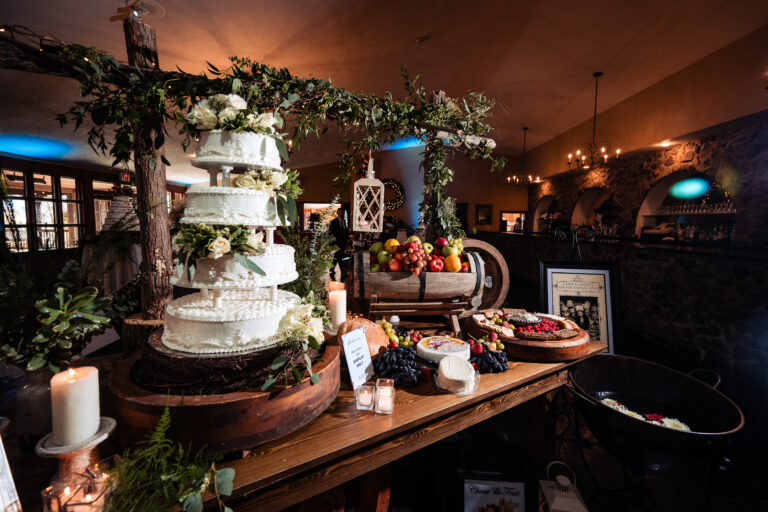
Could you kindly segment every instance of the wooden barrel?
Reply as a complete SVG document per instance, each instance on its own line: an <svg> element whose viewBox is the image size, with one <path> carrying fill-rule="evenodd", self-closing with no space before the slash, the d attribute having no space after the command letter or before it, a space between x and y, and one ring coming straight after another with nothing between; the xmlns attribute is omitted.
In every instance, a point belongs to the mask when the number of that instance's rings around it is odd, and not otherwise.
<svg viewBox="0 0 768 512"><path fill-rule="evenodd" d="M459 298L466 300L481 294L485 280L484 262L476 252L464 252L470 264L470 273L454 272L422 272L418 277L409 272L370 272L370 259L367 251L353 253L348 282L351 296L358 300L370 300L371 294L376 294L378 299L386 301L407 301L411 302L438 301L446 301Z"/></svg>
<svg viewBox="0 0 768 512"><path fill-rule="evenodd" d="M484 271L485 275L482 292L479 296L479 300L472 300L470 306L462 316L468 316L481 309L497 309L501 307L506 298L509 288L510 280L508 267L505 259L495 247L483 240L467 238L463 240L464 249L479 254L484 263Z"/></svg>

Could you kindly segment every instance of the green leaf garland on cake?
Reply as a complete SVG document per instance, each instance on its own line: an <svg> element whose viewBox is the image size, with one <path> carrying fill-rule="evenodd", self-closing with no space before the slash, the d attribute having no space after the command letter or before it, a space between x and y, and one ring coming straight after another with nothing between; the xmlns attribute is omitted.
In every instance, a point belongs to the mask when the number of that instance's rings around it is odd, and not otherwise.
<svg viewBox="0 0 768 512"><path fill-rule="evenodd" d="M261 275L265 275L264 271L249 259L247 255L259 255L265 252L266 246L263 240L263 233L251 233L244 225L232 225L215 228L204 224L182 224L178 233L174 239L174 247L179 257L179 266L191 267L195 261L208 258L217 259L227 254L232 254L235 260L249 270Z"/></svg>

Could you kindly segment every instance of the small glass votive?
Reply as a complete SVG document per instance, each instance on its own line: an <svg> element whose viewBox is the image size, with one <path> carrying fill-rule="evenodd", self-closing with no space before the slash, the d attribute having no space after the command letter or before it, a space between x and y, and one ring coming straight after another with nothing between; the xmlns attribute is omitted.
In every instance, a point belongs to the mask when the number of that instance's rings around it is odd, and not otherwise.
<svg viewBox="0 0 768 512"><path fill-rule="evenodd" d="M371 410L374 408L375 390L375 386L371 384L365 384L358 387L355 391L356 405L358 410Z"/></svg>
<svg viewBox="0 0 768 512"><path fill-rule="evenodd" d="M392 414L395 403L395 392L394 381L391 379L378 379L376 383L375 410L378 414Z"/></svg>

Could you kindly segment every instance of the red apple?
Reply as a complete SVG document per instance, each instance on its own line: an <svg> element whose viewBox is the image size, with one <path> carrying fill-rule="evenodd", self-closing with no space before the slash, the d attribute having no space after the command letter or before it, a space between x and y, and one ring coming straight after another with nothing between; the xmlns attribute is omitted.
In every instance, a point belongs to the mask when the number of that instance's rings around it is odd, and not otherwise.
<svg viewBox="0 0 768 512"><path fill-rule="evenodd" d="M403 270L403 267L401 261L394 259L388 262L388 270L391 272L399 272Z"/></svg>
<svg viewBox="0 0 768 512"><path fill-rule="evenodd" d="M449 243L447 239L443 237L441 237L436 239L434 244L433 244L435 248L436 249L440 250Z"/></svg>
<svg viewBox="0 0 768 512"><path fill-rule="evenodd" d="M433 258L429 263L429 267L430 271L436 272L440 272L443 271L444 267L444 263L442 259Z"/></svg>

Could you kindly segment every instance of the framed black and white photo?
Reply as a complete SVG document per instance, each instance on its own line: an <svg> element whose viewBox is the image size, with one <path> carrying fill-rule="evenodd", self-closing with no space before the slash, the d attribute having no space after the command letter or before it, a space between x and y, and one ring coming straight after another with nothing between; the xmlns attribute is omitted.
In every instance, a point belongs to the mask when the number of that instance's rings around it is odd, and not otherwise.
<svg viewBox="0 0 768 512"><path fill-rule="evenodd" d="M0 440L0 512L21 512L22 508L20 502L15 486L13 477L4 448L2 440Z"/></svg>
<svg viewBox="0 0 768 512"><path fill-rule="evenodd" d="M610 263L587 263L540 261L540 307L544 312L564 317L574 322L589 333L592 340L607 344L609 353L615 353L620 343L621 309L618 264Z"/></svg>

